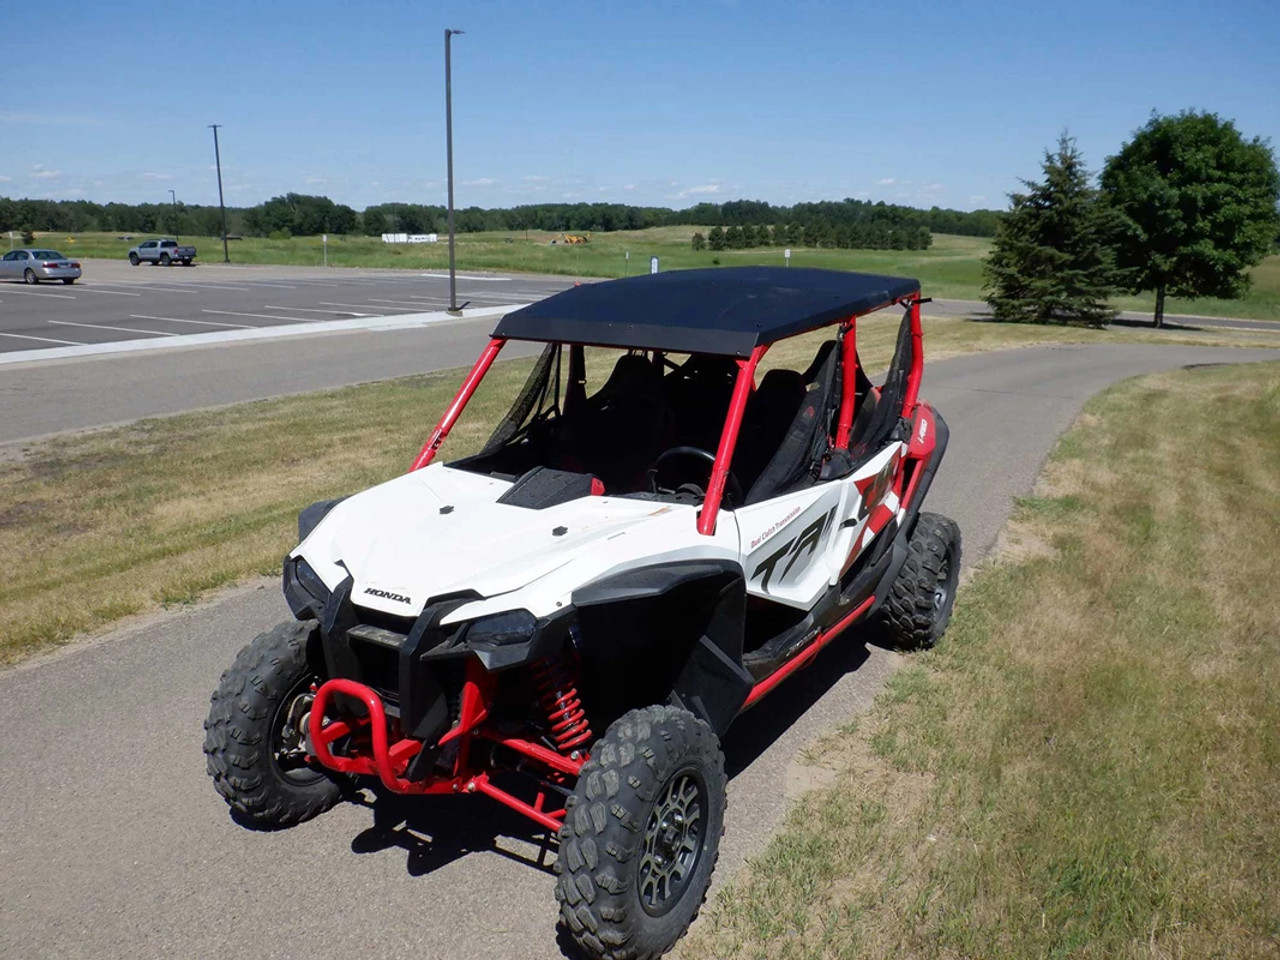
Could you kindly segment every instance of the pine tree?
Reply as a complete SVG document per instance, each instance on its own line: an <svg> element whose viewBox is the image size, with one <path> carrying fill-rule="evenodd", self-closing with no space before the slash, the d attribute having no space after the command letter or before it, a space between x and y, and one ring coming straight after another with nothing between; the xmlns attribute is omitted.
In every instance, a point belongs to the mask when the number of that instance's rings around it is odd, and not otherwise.
<svg viewBox="0 0 1280 960"><path fill-rule="evenodd" d="M691 241L692 249L695 251L700 251L706 248L706 239L701 232L695 232L692 236Z"/></svg>
<svg viewBox="0 0 1280 960"><path fill-rule="evenodd" d="M1011 207L999 223L991 254L984 264L984 286L988 293L986 300L996 320L1016 322L1067 323L1101 327L1116 315L1109 305L1118 278L1113 244L1117 228L1117 214L1099 200L1074 139L1063 133L1055 151L1046 151L1043 164L1044 182L1022 181L1029 192L1010 194Z"/></svg>
<svg viewBox="0 0 1280 960"><path fill-rule="evenodd" d="M711 227L708 236L708 245L711 250L716 251L725 249L726 245L725 231L718 225Z"/></svg>

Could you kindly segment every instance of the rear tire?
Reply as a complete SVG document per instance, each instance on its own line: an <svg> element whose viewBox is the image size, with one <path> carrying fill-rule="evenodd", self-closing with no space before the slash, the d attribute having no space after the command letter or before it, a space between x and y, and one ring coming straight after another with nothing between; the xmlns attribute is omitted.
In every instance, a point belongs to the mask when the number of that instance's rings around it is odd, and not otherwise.
<svg viewBox="0 0 1280 960"><path fill-rule="evenodd" d="M193 261L189 258L185 258L181 261L183 266L190 266Z"/></svg>
<svg viewBox="0 0 1280 960"><path fill-rule="evenodd" d="M24 282L28 285L37 285L40 281L32 268L26 268L24 272Z"/></svg>
<svg viewBox="0 0 1280 960"><path fill-rule="evenodd" d="M306 763L303 719L310 707L310 686L321 679L307 662L307 643L317 626L315 621L290 621L264 633L242 649L212 695L204 745L208 773L227 804L256 827L277 828L298 824L330 809L341 797L344 779Z"/></svg>
<svg viewBox="0 0 1280 960"><path fill-rule="evenodd" d="M128 259L131 265L136 267L140 263L140 259L136 253L131 253L128 255Z"/></svg>
<svg viewBox="0 0 1280 960"><path fill-rule="evenodd" d="M667 706L654 706L625 713L593 748L567 804L557 863L557 897L566 930L587 955L598 960L650 960L668 952L687 930L703 903L717 859L726 801L724 760L717 738L708 725L685 710Z"/></svg>
<svg viewBox="0 0 1280 960"><path fill-rule="evenodd" d="M946 516L921 512L908 545L908 555L888 594L874 616L873 622L886 645L907 650L932 648L945 631L951 617L961 562L961 534L957 524Z"/></svg>
<svg viewBox="0 0 1280 960"><path fill-rule="evenodd" d="M62 281L65 285L71 285L75 283L75 278L63 278Z"/></svg>

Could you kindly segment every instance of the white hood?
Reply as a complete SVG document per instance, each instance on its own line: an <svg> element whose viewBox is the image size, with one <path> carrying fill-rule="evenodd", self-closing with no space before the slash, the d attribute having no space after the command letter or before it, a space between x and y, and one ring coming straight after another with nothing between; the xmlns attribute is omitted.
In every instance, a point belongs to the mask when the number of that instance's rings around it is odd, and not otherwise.
<svg viewBox="0 0 1280 960"><path fill-rule="evenodd" d="M693 534L694 510L651 501L591 496L538 510L495 503L511 483L437 464L353 495L333 508L291 555L304 557L332 590L350 573L353 579L352 599L355 604L402 616L417 616L430 598L469 589L487 598L519 589L651 519L677 511L687 514L687 524Z"/></svg>

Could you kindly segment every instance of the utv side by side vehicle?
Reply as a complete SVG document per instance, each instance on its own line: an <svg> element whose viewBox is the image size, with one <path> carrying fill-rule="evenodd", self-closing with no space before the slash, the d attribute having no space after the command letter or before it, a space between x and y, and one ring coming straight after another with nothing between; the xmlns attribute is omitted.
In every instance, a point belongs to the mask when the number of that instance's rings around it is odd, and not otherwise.
<svg viewBox="0 0 1280 960"><path fill-rule="evenodd" d="M684 933L705 899L722 832L727 784L719 742L733 721L857 622L900 648L932 646L948 624L960 563L960 534L952 520L919 511L949 439L943 418L918 398L923 363L919 284L911 279L821 270L746 267L669 272L576 287L505 316L406 475L346 498L312 505L299 516L300 542L283 563L283 590L295 618L244 647L213 693L204 748L214 785L240 817L267 828L295 824L327 810L359 779L398 794L481 794L522 813L558 839L557 896L564 925L588 956L613 959L658 957ZM511 409L478 453L441 464L434 457L506 342L545 344ZM904 309L895 355L883 385L873 386L858 360L856 318L895 305Z"/></svg>

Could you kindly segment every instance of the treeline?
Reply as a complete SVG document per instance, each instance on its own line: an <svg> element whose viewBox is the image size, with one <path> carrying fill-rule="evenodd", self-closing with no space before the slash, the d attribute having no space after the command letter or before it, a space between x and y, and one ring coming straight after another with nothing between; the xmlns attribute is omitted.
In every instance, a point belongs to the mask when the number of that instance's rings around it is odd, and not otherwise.
<svg viewBox="0 0 1280 960"><path fill-rule="evenodd" d="M1000 214L989 210L966 212L935 207L925 210L881 202L848 199L782 206L747 200L699 204L686 210L608 203L532 204L506 208L465 207L454 212L458 232L500 231L605 232L691 223L725 229L782 224L834 246L894 243L933 232L992 237ZM290 193L249 208L227 207L228 233L257 236L284 235L413 233L446 232L447 216L444 206L398 203L369 206L362 213L324 197ZM159 233L215 236L221 233L220 210L215 206L155 203L133 204L0 198L0 230L30 229L47 232Z"/></svg>
<svg viewBox="0 0 1280 960"><path fill-rule="evenodd" d="M926 225L892 224L881 221L859 224L843 223L836 227L828 222L819 221L808 225L795 224L731 226L727 229L715 225L706 235L700 232L694 233L691 243L693 250L743 249L770 246L782 246L902 250L924 250L932 244L932 234Z"/></svg>

